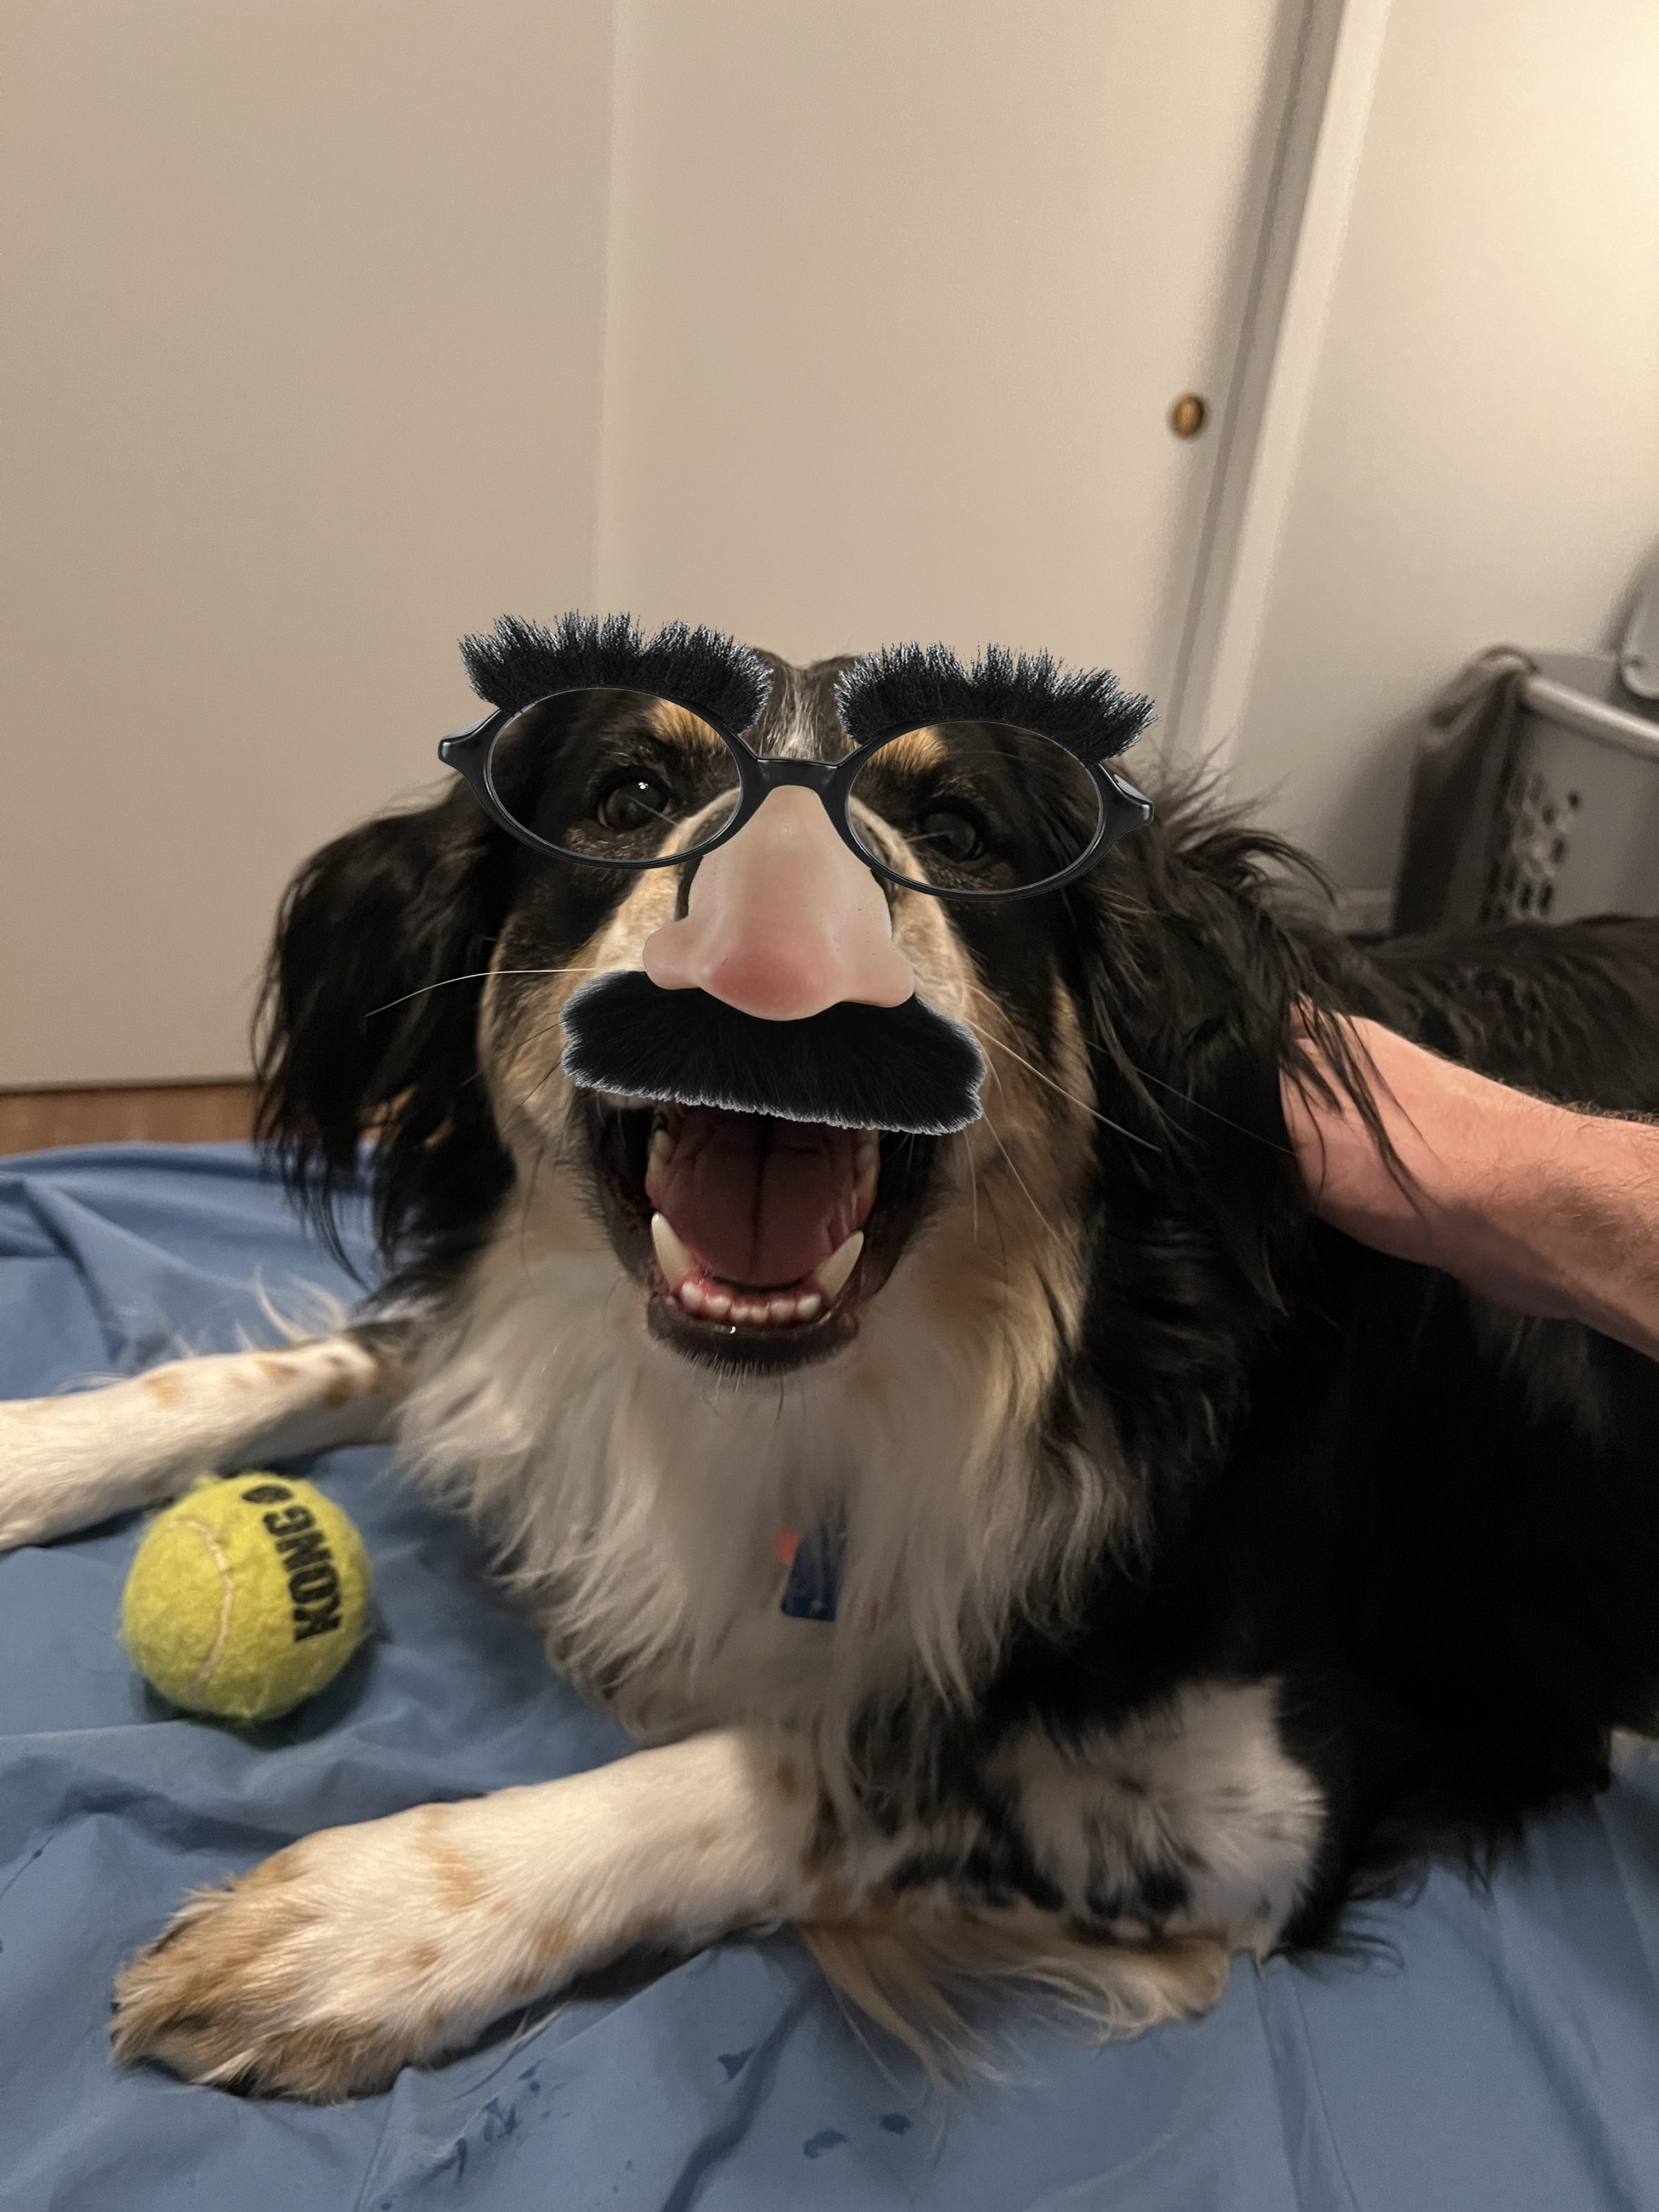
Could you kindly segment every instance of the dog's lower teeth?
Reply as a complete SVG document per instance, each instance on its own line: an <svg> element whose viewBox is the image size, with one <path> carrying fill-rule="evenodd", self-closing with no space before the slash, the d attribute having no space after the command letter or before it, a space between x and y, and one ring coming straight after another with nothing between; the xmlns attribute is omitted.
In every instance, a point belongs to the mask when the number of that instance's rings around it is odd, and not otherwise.
<svg viewBox="0 0 1659 2212"><path fill-rule="evenodd" d="M747 1326L789 1326L814 1320L844 1285L858 1260L865 1239L861 1231L855 1231L815 1273L809 1287L802 1291L750 1295L730 1291L698 1279L694 1257L662 1213L653 1212L650 1231L657 1260L669 1291L685 1312L696 1317Z"/></svg>
<svg viewBox="0 0 1659 2212"><path fill-rule="evenodd" d="M743 1297L689 1276L673 1288L673 1295L685 1312L696 1317L752 1327L779 1327L793 1325L814 1320L823 1310L824 1300L817 1291L772 1294L763 1297Z"/></svg>

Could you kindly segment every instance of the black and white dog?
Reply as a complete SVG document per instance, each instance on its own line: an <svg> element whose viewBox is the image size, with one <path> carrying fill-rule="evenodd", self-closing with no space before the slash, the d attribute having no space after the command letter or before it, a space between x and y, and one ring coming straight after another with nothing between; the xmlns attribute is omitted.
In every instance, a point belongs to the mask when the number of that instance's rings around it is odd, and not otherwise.
<svg viewBox="0 0 1659 2212"><path fill-rule="evenodd" d="M861 869L811 793L766 807L703 861L631 873L538 857L460 789L337 839L301 872L283 905L268 997L263 1129L318 1206L370 1133L390 1285L373 1318L326 1340L174 1364L95 1393L0 1407L0 1541L35 1542L177 1490L194 1474L390 1432L412 1474L469 1510L543 1608L551 1660L626 1720L647 1747L597 1772L314 1835L184 1911L121 1978L115 2045L199 2080L325 2100L373 2088L642 1941L690 1948L763 1922L796 1923L831 1978L880 2022L935 2052L959 2040L961 1977L1024 1978L1121 2033L1212 2004L1233 1954L1328 1942L1346 1900L1436 1850L1481 1858L1535 1809L1606 1784L1611 1730L1650 1726L1659 1687L1659 1366L1576 1325L1527 1322L1317 1224L1304 1202L1279 1100L1298 1019L1362 1012L1507 1081L1615 1112L1659 1108L1659 925L1620 920L1358 951L1285 902L1288 850L1176 793L1157 793L1158 818L1058 892L1020 903L931 898ZM726 937L696 971L711 995L781 1023L852 975L906 973L983 1048L983 1117L933 1138L649 1102L576 1086L561 1066L567 1000L717 910ZM693 716L606 705L550 707L520 767L545 834L695 845L709 799ZM984 774L964 797L927 744L911 744L867 832L901 872L995 889L1006 857L1043 836L1036 793ZM753 744L768 756L834 759L861 665L775 663ZM574 626L504 629L472 653L478 688L503 709L558 691ZM795 1603L807 1554L838 1586Z"/></svg>

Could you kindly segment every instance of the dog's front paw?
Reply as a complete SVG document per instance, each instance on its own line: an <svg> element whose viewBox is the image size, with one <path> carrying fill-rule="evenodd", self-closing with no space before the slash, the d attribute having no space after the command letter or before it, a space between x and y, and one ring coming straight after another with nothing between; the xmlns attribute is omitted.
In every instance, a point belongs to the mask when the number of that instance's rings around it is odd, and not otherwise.
<svg viewBox="0 0 1659 2212"><path fill-rule="evenodd" d="M328 2102L386 2087L400 2068L466 2047L490 2023L645 1940L689 1949L727 1929L778 1917L807 1900L796 1875L811 1833L814 1799L793 1783L779 1796L780 1749L771 1737L729 1729L653 1750L567 1778L317 1833L281 1852L226 1889L198 1894L118 1979L113 2038L118 2059L155 2058L191 2081Z"/></svg>
<svg viewBox="0 0 1659 2212"><path fill-rule="evenodd" d="M384 2088L401 2069L471 2041L514 1994L478 1978L481 1945L469 1911L455 1911L468 1869L445 1832L462 1808L431 1807L355 1827L318 1832L275 1856L228 1887L192 1895L159 1939L131 1962L116 1984L112 2043L118 2062L155 2059L189 2081L327 2104Z"/></svg>

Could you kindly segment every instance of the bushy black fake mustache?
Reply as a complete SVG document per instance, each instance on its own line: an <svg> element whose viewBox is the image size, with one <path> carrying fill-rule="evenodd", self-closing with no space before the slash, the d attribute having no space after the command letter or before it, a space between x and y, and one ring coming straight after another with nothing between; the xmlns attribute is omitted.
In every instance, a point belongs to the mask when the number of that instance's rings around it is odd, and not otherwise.
<svg viewBox="0 0 1659 2212"><path fill-rule="evenodd" d="M603 975L574 992L560 1017L568 1042L562 1063L565 1074L582 1087L653 1100L860 1128L932 1135L954 1133L978 1118L985 1064L973 1034L914 996L894 1008L846 1001L801 1019L771 1021L744 1013L698 988L665 990L639 970Z"/></svg>

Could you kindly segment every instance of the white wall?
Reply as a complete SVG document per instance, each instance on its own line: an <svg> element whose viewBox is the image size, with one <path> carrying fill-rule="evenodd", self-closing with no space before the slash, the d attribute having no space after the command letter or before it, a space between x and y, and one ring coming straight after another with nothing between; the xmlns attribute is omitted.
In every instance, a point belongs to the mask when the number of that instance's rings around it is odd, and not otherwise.
<svg viewBox="0 0 1659 2212"><path fill-rule="evenodd" d="M250 994L283 881L319 841L434 774L434 739L468 708L452 640L504 610L546 615L574 604L708 619L799 657L913 635L1050 647L1162 691L1176 655L1216 446L1169 433L1175 394L1225 389L1272 144L1286 39L1302 0L0 0L9 116L0 157L10 319L0 343L12 443L6 524L8 780L0 868L0 1084L229 1075L241 1068Z"/></svg>
<svg viewBox="0 0 1659 2212"><path fill-rule="evenodd" d="M708 618L800 657L909 635L1048 645L1163 691L1173 665L1216 445L1173 440L1164 413L1176 391L1224 392L1292 0L0 0L9 119L0 145L4 273L6 783L0 813L0 1083L222 1076L240 1070L249 994L283 880L321 839L434 774L434 738L469 707L451 641L498 612L599 605ZM1358 887L1391 874L1411 729L1430 690L1483 642L1603 643L1659 524L1659 21L1650 0L1396 0L1238 753L1237 781Z"/></svg>
<svg viewBox="0 0 1659 2212"><path fill-rule="evenodd" d="M0 1084L225 1075L242 1069L250 988L288 872L323 839L437 774L435 740L471 706L453 640L505 609L553 610L592 598L611 47L607 0L3 0L0 21L7 110L0 158L6 318L0 341L5 425L3 767L0 800Z"/></svg>
<svg viewBox="0 0 1659 2212"><path fill-rule="evenodd" d="M1659 538L1659 11L1650 0L1394 0L1345 252L1237 756L1236 793L1273 793L1268 814L1312 847L1348 886L1370 889L1392 881L1413 738L1425 701L1463 659L1489 641L1592 650L1613 642L1636 570Z"/></svg>
<svg viewBox="0 0 1659 2212"><path fill-rule="evenodd" d="M704 617L799 659L909 637L1048 647L1164 690L1185 608L1215 441L1182 444L1166 427L1170 402L1188 387L1218 397L1231 365L1261 156L1272 131L1271 52L1291 0L619 0L605 455L599 569L601 599L648 616Z"/></svg>

